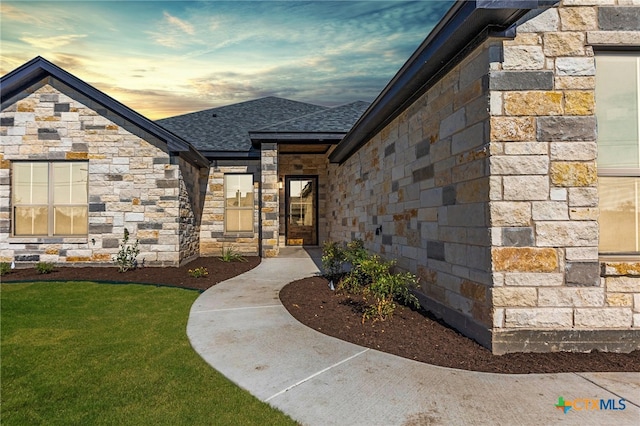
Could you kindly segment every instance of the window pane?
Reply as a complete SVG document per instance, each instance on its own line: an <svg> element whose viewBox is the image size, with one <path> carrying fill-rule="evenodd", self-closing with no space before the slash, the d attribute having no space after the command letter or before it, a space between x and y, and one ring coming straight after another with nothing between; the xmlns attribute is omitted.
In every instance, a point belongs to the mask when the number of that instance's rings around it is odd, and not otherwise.
<svg viewBox="0 0 640 426"><path fill-rule="evenodd" d="M249 174L243 175L225 175L225 194L226 206L231 207L249 207L253 208L254 204L253 191L253 176Z"/></svg>
<svg viewBox="0 0 640 426"><path fill-rule="evenodd" d="M603 168L640 168L638 136L638 57L634 54L614 53L600 54L596 54L596 113L598 124L598 167Z"/></svg>
<svg viewBox="0 0 640 426"><path fill-rule="evenodd" d="M48 204L48 163L18 163L13 163L13 195L15 204Z"/></svg>
<svg viewBox="0 0 640 426"><path fill-rule="evenodd" d="M48 208L45 206L37 206L35 207L14 207L14 223L15 235L48 235Z"/></svg>
<svg viewBox="0 0 640 426"><path fill-rule="evenodd" d="M640 178L627 177L600 177L598 183L600 215L599 222L601 227L599 252L608 253L635 252L640 250L638 245L640 221L639 210L639 198Z"/></svg>
<svg viewBox="0 0 640 426"><path fill-rule="evenodd" d="M82 206L64 206L62 207L58 206L54 208L54 235L72 235L87 234L87 208Z"/></svg>
<svg viewBox="0 0 640 426"><path fill-rule="evenodd" d="M63 162L65 163L53 163L54 194L54 204L82 204L87 203L87 163Z"/></svg>
<svg viewBox="0 0 640 426"><path fill-rule="evenodd" d="M244 209L240 210L234 209L230 209L226 211L226 231L231 232L253 232L253 210Z"/></svg>

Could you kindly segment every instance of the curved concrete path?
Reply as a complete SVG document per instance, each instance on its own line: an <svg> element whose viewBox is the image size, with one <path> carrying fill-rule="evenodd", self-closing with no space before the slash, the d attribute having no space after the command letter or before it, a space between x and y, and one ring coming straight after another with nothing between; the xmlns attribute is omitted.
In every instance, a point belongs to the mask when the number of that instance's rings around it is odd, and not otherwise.
<svg viewBox="0 0 640 426"><path fill-rule="evenodd" d="M277 293L286 283L318 273L319 251L286 248L279 258L265 259L255 269L213 287L202 294L192 306L186 331L193 347L211 366L260 399L283 411L302 424L315 425L471 425L536 425L559 424L592 425L640 425L640 373L582 373L506 375L464 371L428 365L352 344L324 335L297 322L280 303ZM561 395L566 401L581 398L615 400L618 408L620 397L626 400L626 410L571 410L566 414L554 407Z"/></svg>

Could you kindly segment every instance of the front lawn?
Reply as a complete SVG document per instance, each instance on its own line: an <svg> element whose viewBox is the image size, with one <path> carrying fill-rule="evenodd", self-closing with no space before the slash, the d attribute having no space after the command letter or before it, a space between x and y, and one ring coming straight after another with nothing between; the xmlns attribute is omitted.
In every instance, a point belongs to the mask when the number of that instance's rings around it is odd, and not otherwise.
<svg viewBox="0 0 640 426"><path fill-rule="evenodd" d="M0 296L0 351L1 361L0 424L7 425L44 424L139 425L143 424L190 425L219 424L294 424L289 418L240 389L204 362L191 348L185 332L190 307L200 293L184 289L137 285L109 285L84 282L42 283L2 284Z"/></svg>

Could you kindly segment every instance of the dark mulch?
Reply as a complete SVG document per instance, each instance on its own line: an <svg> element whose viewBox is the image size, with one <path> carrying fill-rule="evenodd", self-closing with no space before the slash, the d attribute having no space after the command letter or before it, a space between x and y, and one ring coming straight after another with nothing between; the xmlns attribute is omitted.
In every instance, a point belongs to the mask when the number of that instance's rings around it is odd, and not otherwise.
<svg viewBox="0 0 640 426"><path fill-rule="evenodd" d="M260 262L260 258L256 256L245 257L246 262L224 262L215 257L204 257L198 258L180 267L144 267L122 273L119 273L116 267L58 267L52 272L48 274L38 274L35 268L17 269L4 276L0 277L0 282L21 281L71 281L75 280L113 282L128 282L171 286L201 290L205 290L220 282L238 275L256 267ZM206 277L194 278L189 275L188 270L205 267L208 273Z"/></svg>
<svg viewBox="0 0 640 426"><path fill-rule="evenodd" d="M291 314L302 323L325 334L371 348L430 364L467 370L502 373L614 372L640 372L640 351L626 354L595 352L589 353L573 353L561 352L540 354L528 353L516 353L499 356L492 355L490 351L443 324L425 311L413 311L400 305L392 318L384 321L362 323L362 299L339 295L329 289L327 280L321 277L313 277L290 283L280 291L280 299Z"/></svg>

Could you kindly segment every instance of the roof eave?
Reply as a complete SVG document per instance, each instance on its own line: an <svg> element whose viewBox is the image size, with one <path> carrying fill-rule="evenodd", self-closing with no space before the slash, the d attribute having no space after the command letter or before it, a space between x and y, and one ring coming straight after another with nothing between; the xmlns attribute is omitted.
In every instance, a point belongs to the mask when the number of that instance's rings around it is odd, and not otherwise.
<svg viewBox="0 0 640 426"><path fill-rule="evenodd" d="M347 132L266 132L254 131L249 133L253 148L260 149L262 143L274 142L279 143L309 142L318 141L329 143L337 143L343 139Z"/></svg>
<svg viewBox="0 0 640 426"><path fill-rule="evenodd" d="M230 151L212 150L202 152L210 161L221 160L251 160L260 159L261 156L260 151L253 150L245 151Z"/></svg>
<svg viewBox="0 0 640 426"><path fill-rule="evenodd" d="M558 0L458 0L434 28L424 41L388 84L347 134L343 140L330 155L330 162L343 163L368 140L394 119L416 99L426 91L431 80L438 74L442 67L447 65L470 43L489 28L507 28L531 10L557 3Z"/></svg>

